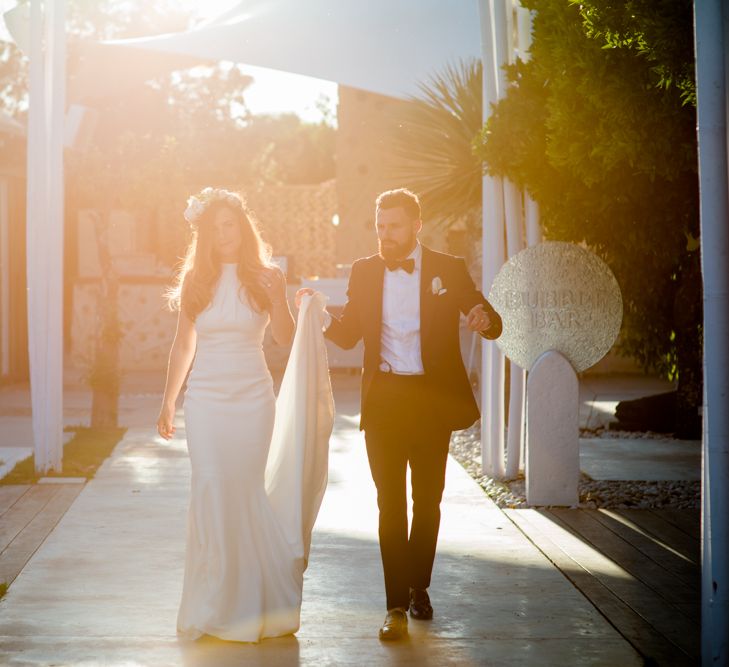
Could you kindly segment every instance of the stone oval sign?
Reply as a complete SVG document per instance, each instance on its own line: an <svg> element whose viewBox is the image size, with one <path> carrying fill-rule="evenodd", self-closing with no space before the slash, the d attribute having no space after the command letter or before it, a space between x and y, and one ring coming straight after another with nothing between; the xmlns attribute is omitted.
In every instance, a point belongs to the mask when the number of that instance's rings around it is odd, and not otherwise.
<svg viewBox="0 0 729 667"><path fill-rule="evenodd" d="M574 244L562 242L545 242L523 250L511 258L502 266L493 283L488 298L503 319L503 333L496 342L507 357L522 368L529 369L541 354L550 350L558 351L569 360L577 373L595 364L610 350L618 335L622 320L622 297L617 281L608 266L592 252Z"/></svg>

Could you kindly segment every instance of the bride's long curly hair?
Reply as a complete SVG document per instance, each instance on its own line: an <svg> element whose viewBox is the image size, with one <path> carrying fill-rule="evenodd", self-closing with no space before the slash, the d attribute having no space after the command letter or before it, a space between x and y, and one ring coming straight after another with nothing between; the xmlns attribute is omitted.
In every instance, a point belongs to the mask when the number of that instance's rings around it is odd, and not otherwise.
<svg viewBox="0 0 729 667"><path fill-rule="evenodd" d="M271 267L271 248L261 237L254 214L247 206L244 199L236 193L206 188L195 198L198 209L190 223L192 230L192 237L186 251L184 259L173 286L166 295L170 309L181 310L193 321L211 302L216 284L222 272L221 263L215 252L215 233L214 222L217 212L225 207L234 213L240 225L241 237L240 255L238 259L237 274L252 307L259 312L269 309L270 303L260 283L261 274ZM214 192L213 198L205 202L205 193Z"/></svg>

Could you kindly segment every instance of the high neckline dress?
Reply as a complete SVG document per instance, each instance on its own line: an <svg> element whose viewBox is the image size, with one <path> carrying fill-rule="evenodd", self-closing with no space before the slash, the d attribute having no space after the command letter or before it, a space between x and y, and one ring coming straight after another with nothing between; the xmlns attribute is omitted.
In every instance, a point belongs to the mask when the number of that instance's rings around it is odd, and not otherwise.
<svg viewBox="0 0 729 667"><path fill-rule="evenodd" d="M295 632L299 628L303 578L313 520L302 526L302 515L316 514L326 483L326 448L331 427L326 420L333 416L333 406L325 405L324 415L307 413L319 425L316 440L296 438L289 423L280 424L275 456L279 463L267 479L266 472L274 429L276 402L271 375L266 364L262 346L268 315L252 308L238 279L235 265L224 264L211 304L196 318L197 348L184 399L185 430L192 471L183 593L177 620L178 633L193 640L205 634L228 640L252 642ZM317 358L309 357L322 371L320 334L314 325L307 330ZM281 421L292 422L291 412L281 413ZM298 459L308 459L308 473L304 465L294 465ZM299 393L293 400L306 403L306 396ZM282 392L293 384L285 376ZM310 369L300 368L296 371L314 375ZM312 477L310 461L317 462Z"/></svg>

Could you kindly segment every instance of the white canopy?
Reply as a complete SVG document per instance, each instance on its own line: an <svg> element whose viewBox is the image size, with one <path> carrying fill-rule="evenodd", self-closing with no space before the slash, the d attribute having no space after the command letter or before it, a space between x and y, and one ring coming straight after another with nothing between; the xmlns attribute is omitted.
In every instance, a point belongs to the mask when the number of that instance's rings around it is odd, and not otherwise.
<svg viewBox="0 0 729 667"><path fill-rule="evenodd" d="M417 82L426 80L445 65L463 59L481 59L478 0L400 0L396 3L389 0L306 0L242 0L236 6L205 24L186 32L112 42L115 44L212 61L224 60L301 74L396 97L404 97L417 93Z"/></svg>

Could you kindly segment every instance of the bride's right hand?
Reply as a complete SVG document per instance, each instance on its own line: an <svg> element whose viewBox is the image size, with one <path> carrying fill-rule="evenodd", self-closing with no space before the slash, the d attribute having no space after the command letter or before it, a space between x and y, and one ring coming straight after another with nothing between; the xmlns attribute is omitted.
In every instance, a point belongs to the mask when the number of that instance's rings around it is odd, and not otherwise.
<svg viewBox="0 0 729 667"><path fill-rule="evenodd" d="M160 436L167 440L171 439L175 431L174 421L175 411L174 405L171 406L167 405L163 405L157 421L157 429Z"/></svg>

